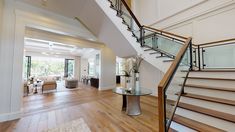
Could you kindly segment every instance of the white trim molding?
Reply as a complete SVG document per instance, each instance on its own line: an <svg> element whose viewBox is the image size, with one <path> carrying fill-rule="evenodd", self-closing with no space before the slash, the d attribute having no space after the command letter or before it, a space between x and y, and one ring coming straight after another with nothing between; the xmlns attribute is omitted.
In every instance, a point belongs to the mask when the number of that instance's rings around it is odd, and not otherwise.
<svg viewBox="0 0 235 132"><path fill-rule="evenodd" d="M164 21L172 17L177 15L190 9L204 3L209 0L202 0L186 8L172 14L163 18L160 18L160 20L158 20L155 22L149 25L150 26L152 26L159 23ZM159 10L159 3L157 6ZM159 11L158 12L159 14Z"/></svg>
<svg viewBox="0 0 235 132"><path fill-rule="evenodd" d="M202 2L196 5L195 5L189 9L176 13L176 14L166 18L167 19L161 20L160 20L150 25L151 26L165 30L169 28L180 24L194 19L202 16L208 14L213 13L215 11L220 10L229 6L235 3L235 1L233 0L220 1L222 2L215 5L208 6L208 8L204 8L206 7L202 5L210 5L209 1L210 2L213 2L213 0L206 0ZM194 13L186 13L188 12L192 12L193 10L192 8L197 8L195 7L199 8L197 10L201 10L203 11L198 11ZM201 8L198 6L202 6ZM193 9L195 10L197 9ZM185 16L184 14L185 12Z"/></svg>
<svg viewBox="0 0 235 132"><path fill-rule="evenodd" d="M99 90L100 91L109 90L117 87L115 86L117 85L113 85L111 86L99 87L98 91Z"/></svg>
<svg viewBox="0 0 235 132"><path fill-rule="evenodd" d="M0 122L2 122L16 119L20 118L22 115L22 111L18 111L16 112L1 114L0 117Z"/></svg>

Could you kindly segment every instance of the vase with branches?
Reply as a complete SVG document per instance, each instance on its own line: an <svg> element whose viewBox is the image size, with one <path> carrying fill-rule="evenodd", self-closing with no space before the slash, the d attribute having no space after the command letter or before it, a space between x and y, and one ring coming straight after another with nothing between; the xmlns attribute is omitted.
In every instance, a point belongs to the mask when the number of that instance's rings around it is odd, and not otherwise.
<svg viewBox="0 0 235 132"><path fill-rule="evenodd" d="M134 75L133 74L134 78L134 85L135 91L140 91L139 76L140 71L138 70L140 70L140 66L143 60L143 57L140 55L138 55L134 57L133 60L133 69L132 67L133 71Z"/></svg>
<svg viewBox="0 0 235 132"><path fill-rule="evenodd" d="M133 68L132 68L134 73L139 73L139 69L142 61L143 61L143 59L141 55L138 55L134 57L133 60Z"/></svg>
<svg viewBox="0 0 235 132"><path fill-rule="evenodd" d="M132 69L128 70L126 70L122 71L126 74L124 74L126 83L126 86L124 86L128 89L132 88L131 87L130 79L131 75Z"/></svg>

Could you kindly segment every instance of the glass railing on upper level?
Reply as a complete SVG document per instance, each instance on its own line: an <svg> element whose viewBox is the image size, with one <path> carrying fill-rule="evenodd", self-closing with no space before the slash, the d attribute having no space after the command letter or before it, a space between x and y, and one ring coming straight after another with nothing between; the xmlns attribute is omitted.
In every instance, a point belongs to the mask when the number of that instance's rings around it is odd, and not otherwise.
<svg viewBox="0 0 235 132"><path fill-rule="evenodd" d="M142 29L143 35L143 42L142 46L145 46L153 49L154 50L158 51L165 54L167 56L171 58L175 58L175 57L179 51L183 46L185 42L185 38L182 39L182 38L175 36L174 37L172 36L167 35L162 32L155 32L157 31L153 29L145 26L144 25Z"/></svg>
<svg viewBox="0 0 235 132"><path fill-rule="evenodd" d="M125 0L109 0L111 3L111 8L112 8L117 11L117 16L121 17L123 20L123 24L127 25L128 29L129 30L133 33L133 37L137 37L136 38L138 41L140 37L140 33L141 25L126 3Z"/></svg>
<svg viewBox="0 0 235 132"><path fill-rule="evenodd" d="M184 90L184 86L186 82L189 72L192 68L192 55L191 46L192 48L191 38L188 38L187 40L175 57L175 61L172 64L170 68L164 76L160 83L158 87L158 96L159 116L159 131L163 132L168 130L172 121L175 111L180 99L181 95L182 94Z"/></svg>
<svg viewBox="0 0 235 132"><path fill-rule="evenodd" d="M125 0L109 0L111 3L111 8L112 8L117 11L117 16L118 16L123 19L123 24L127 25L129 31L131 31L133 35L141 45L141 46L145 46L157 51L171 58L175 58L176 55L182 47L185 42L186 38L182 36L159 30L146 26L141 25L131 10L126 3Z"/></svg>
<svg viewBox="0 0 235 132"><path fill-rule="evenodd" d="M235 61L232 60L234 59L230 59L235 57L235 37L234 39L230 39L212 42L201 44L194 45L195 49L196 49L194 52L194 56L197 63L198 70L205 69L235 69Z"/></svg>

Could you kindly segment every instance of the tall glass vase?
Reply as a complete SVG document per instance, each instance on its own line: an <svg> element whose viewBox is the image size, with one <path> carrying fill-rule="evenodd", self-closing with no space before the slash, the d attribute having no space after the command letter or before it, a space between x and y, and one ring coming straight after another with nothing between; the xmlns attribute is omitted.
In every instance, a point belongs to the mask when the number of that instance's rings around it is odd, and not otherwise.
<svg viewBox="0 0 235 132"><path fill-rule="evenodd" d="M126 77L126 88L129 89L131 88L130 77Z"/></svg>
<svg viewBox="0 0 235 132"><path fill-rule="evenodd" d="M135 76L134 81L134 85L135 91L138 91L136 92L140 91L140 86L139 77L139 73L134 73L134 78Z"/></svg>

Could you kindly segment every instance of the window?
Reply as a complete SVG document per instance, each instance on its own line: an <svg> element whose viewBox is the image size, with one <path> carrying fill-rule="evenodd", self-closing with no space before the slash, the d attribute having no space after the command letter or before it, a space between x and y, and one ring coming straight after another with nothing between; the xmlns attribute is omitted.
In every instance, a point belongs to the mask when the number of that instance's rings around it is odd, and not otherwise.
<svg viewBox="0 0 235 132"><path fill-rule="evenodd" d="M24 79L28 79L30 77L31 73L31 56L25 56L24 59L24 70L23 68L24 74Z"/></svg>
<svg viewBox="0 0 235 132"><path fill-rule="evenodd" d="M57 58L41 57L32 57L31 60L31 76L60 76L64 75L64 59L62 58Z"/></svg>
<svg viewBox="0 0 235 132"><path fill-rule="evenodd" d="M74 73L75 61L72 59L65 59L65 67L64 72L65 70L64 75L64 77L74 77Z"/></svg>
<svg viewBox="0 0 235 132"><path fill-rule="evenodd" d="M94 65L95 67L94 62L89 62L88 65L88 72L89 76L94 76L95 74L95 69Z"/></svg>

